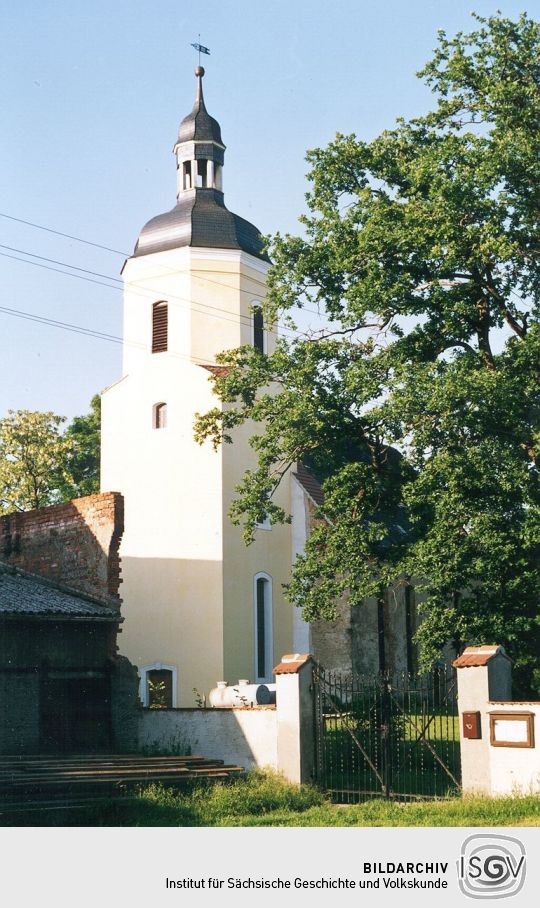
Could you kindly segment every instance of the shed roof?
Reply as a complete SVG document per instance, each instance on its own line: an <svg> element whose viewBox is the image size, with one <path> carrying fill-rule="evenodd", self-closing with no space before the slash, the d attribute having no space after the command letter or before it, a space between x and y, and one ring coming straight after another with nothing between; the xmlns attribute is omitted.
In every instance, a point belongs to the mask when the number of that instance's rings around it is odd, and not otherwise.
<svg viewBox="0 0 540 908"><path fill-rule="evenodd" d="M117 604L111 601L110 604L54 582L0 562L0 618L34 617L39 618L81 618L115 622L121 621Z"/></svg>

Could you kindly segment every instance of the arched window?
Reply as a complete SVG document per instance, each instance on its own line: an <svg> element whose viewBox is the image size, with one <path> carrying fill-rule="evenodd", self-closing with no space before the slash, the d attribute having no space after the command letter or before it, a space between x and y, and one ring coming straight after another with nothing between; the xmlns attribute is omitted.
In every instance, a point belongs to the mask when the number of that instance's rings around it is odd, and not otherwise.
<svg viewBox="0 0 540 908"><path fill-rule="evenodd" d="M259 682L272 680L273 656L273 618L272 595L272 580L270 576L264 573L258 573L254 579L254 644L255 666L255 679Z"/></svg>
<svg viewBox="0 0 540 908"><path fill-rule="evenodd" d="M152 409L152 424L154 429L162 429L167 427L167 405L165 402L161 402L154 405Z"/></svg>
<svg viewBox="0 0 540 908"><path fill-rule="evenodd" d="M166 352L168 348L168 304L164 301L160 301L153 304L152 311L152 353Z"/></svg>
<svg viewBox="0 0 540 908"><path fill-rule="evenodd" d="M252 319L253 333L253 346L262 354L266 353L266 334L264 328L263 312L261 306L258 304L254 304L253 307Z"/></svg>
<svg viewBox="0 0 540 908"><path fill-rule="evenodd" d="M145 666L141 669L140 698L145 707L159 709L172 708L176 706L177 671L176 666L156 662Z"/></svg>

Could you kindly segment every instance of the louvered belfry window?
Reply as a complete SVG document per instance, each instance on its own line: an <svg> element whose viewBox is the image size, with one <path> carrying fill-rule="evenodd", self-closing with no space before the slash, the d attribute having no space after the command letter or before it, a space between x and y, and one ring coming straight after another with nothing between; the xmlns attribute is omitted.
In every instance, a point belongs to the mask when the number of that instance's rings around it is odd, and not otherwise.
<svg viewBox="0 0 540 908"><path fill-rule="evenodd" d="M168 303L161 301L154 304L152 310L152 353L165 352L168 348Z"/></svg>

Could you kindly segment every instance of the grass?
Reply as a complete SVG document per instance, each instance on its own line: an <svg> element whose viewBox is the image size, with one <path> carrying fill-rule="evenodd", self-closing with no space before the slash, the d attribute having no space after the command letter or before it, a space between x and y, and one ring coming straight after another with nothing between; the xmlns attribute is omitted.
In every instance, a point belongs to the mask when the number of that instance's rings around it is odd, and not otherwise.
<svg viewBox="0 0 540 908"><path fill-rule="evenodd" d="M321 791L313 787L292 785L273 773L254 772L235 782L198 786L184 792L156 785L147 786L135 796L114 799L89 807L66 810L41 811L0 814L0 823L5 826L210 826L214 827L253 826L347 827L370 826L540 826L540 801L539 797L464 798L442 801L403 803L374 800L358 805L343 807L332 804Z"/></svg>

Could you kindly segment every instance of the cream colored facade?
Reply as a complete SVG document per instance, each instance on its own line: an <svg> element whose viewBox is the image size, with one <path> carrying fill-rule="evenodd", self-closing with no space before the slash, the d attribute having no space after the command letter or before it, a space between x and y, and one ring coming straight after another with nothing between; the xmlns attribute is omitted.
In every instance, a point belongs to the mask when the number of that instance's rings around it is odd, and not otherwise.
<svg viewBox="0 0 540 908"><path fill-rule="evenodd" d="M102 489L122 492L125 502L125 530L121 547L124 619L120 649L140 670L142 702L148 703L149 683L166 675L168 705L191 706L220 680L272 681L272 668L285 652L313 652L329 667L379 669L380 617L373 606L355 621L346 606L336 626L310 628L284 599L283 586L288 582L293 561L303 550L312 525L313 509L322 499L302 465L282 479L275 500L292 518L291 524L258 528L254 543L248 548L227 515L236 489L255 459L248 440L257 427L245 424L234 432L234 443L214 451L209 442L200 447L194 440L194 418L221 404L213 394L210 367L215 366L217 353L247 344L261 345L260 323L254 331L253 310L265 298L268 263L257 228L225 208L222 181L225 147L218 122L206 111L202 85L204 68L196 67L197 94L192 111L182 120L174 150L177 169L177 203L174 209L151 219L141 231L135 251L124 265L124 347L122 379L102 395ZM388 639L396 669L404 655L404 605L399 616L387 615L393 629ZM266 331L261 352L271 353L276 335ZM157 324L166 304L166 329ZM153 343L165 329L166 346Z"/></svg>
<svg viewBox="0 0 540 908"><path fill-rule="evenodd" d="M252 305L264 298L267 263L240 250L186 247L129 258L124 267L124 378L104 392L102 400L102 488L120 491L125 498L125 533L121 545L124 623L119 648L144 673L145 667L162 667L174 672L173 706L194 705L194 689L204 695L220 680L256 679L255 624L255 577L262 574L271 586L271 662L266 673L271 681L271 668L293 645L293 614L283 595L282 586L289 578L292 555L291 527L287 525L257 530L256 542L246 548L239 528L233 526L227 514L236 486L254 457L247 441L254 428L247 425L237 432L233 445L224 445L216 452L208 442L201 446L193 438L194 416L220 404L212 392L211 376L203 364L214 364L217 352L253 342ZM152 306L161 300L168 303L168 351L152 353ZM158 403L167 404L167 427L154 429L153 412ZM289 512L290 479L281 487L279 503ZM275 338L266 338L270 351Z"/></svg>

